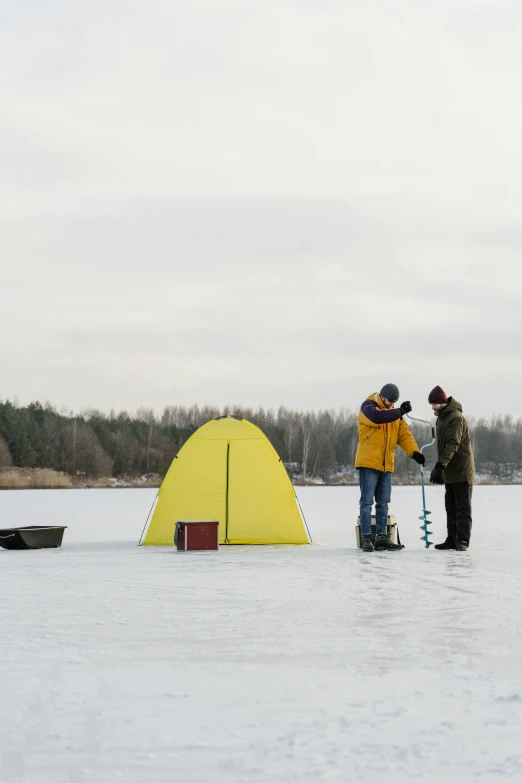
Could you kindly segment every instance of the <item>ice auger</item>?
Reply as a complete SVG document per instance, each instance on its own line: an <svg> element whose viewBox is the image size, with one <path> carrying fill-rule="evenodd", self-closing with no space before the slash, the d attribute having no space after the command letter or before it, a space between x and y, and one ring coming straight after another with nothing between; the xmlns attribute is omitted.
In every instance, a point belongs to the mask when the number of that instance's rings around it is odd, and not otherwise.
<svg viewBox="0 0 522 783"><path fill-rule="evenodd" d="M429 548L432 544L428 537L432 535L432 532L428 530L428 525L432 524L428 517L431 512L426 509L424 471L424 466L420 465L421 475L422 499L423 507L422 514L419 518L422 522L420 529L424 532L420 539L425 542L425 547ZM435 430L429 421L413 417L409 414L407 414L408 418L419 422L428 424L431 428L432 440L420 448L421 453L435 442Z"/></svg>

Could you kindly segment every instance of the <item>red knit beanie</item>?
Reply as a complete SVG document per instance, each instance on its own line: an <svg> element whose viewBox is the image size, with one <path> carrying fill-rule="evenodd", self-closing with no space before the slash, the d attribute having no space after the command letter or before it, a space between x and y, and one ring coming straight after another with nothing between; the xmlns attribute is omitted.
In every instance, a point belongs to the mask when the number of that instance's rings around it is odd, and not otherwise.
<svg viewBox="0 0 522 783"><path fill-rule="evenodd" d="M448 402L447 396L444 390L440 386L436 386L430 393L427 401L431 404L444 404Z"/></svg>

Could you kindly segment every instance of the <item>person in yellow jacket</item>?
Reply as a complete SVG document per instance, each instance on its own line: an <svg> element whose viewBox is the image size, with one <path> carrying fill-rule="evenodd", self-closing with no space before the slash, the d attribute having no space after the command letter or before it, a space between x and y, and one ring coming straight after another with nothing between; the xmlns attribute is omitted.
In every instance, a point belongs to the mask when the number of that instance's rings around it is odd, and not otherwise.
<svg viewBox="0 0 522 783"><path fill-rule="evenodd" d="M424 465L425 461L413 436L402 417L413 409L409 401L404 401L398 409L394 407L400 396L398 387L394 384L388 383L383 386L380 392L371 394L362 404L358 419L358 445L355 461L355 468L359 471L360 497L360 526L363 551L400 550L401 546L393 543L387 534L388 505L391 498L392 477L394 466L395 449L397 445L419 464ZM376 507L376 531L375 544L372 543L371 528L371 512L374 499Z"/></svg>

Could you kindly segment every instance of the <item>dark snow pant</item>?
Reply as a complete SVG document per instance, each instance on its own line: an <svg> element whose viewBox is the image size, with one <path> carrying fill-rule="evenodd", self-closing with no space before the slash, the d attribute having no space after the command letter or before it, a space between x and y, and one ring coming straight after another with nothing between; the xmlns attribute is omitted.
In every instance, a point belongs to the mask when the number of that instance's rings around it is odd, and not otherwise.
<svg viewBox="0 0 522 783"><path fill-rule="evenodd" d="M466 482L445 485L445 504L447 516L447 535L449 540L459 542L469 546L472 524L471 505L473 485Z"/></svg>

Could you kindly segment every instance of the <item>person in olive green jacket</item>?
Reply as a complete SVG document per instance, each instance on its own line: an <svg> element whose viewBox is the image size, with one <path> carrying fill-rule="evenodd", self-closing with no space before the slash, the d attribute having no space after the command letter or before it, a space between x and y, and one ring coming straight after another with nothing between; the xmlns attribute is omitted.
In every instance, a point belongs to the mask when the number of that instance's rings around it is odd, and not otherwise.
<svg viewBox="0 0 522 783"><path fill-rule="evenodd" d="M436 436L438 460L430 476L430 481L435 484L445 484L445 504L447 516L447 539L434 547L439 550L447 550L466 551L469 546L472 523L471 501L473 484L475 479L474 462L468 426L462 412L462 406L452 397L448 397L441 387L437 386L430 393L428 399L437 418L436 427Z"/></svg>

